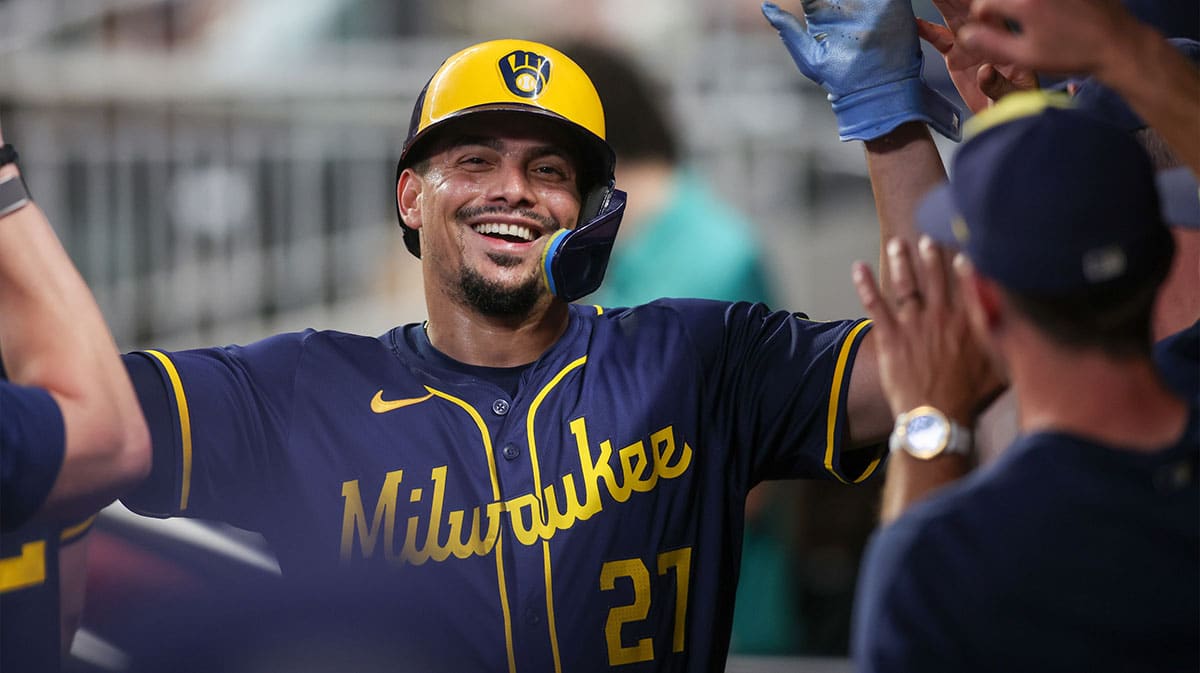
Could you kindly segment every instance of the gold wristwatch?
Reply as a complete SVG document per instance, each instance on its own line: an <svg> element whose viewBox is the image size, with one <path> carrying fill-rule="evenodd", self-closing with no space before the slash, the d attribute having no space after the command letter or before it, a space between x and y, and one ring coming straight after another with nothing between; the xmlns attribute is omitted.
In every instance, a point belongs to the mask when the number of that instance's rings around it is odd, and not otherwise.
<svg viewBox="0 0 1200 673"><path fill-rule="evenodd" d="M970 455L972 448L972 431L954 422L936 408L927 405L915 408L898 416L889 441L889 449L893 451L900 449L919 459L929 460L945 453L952 454Z"/></svg>

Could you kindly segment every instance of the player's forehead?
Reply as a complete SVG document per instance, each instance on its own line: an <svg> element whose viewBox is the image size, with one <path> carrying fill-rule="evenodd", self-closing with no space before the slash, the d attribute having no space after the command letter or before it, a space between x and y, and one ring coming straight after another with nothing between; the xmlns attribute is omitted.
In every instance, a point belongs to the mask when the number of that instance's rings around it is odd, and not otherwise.
<svg viewBox="0 0 1200 673"><path fill-rule="evenodd" d="M560 156L575 168L580 170L578 145L574 136L564 128L560 122L538 115L514 113L500 113L481 115L471 115L447 124L439 131L430 148L430 155L436 155L465 146L480 146L502 151L518 152L532 157L549 156Z"/></svg>

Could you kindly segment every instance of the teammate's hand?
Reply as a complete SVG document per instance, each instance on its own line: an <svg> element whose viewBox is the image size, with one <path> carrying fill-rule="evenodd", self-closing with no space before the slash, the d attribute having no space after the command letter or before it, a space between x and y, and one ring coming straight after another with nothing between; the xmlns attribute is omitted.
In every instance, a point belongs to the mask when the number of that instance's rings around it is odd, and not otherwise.
<svg viewBox="0 0 1200 673"><path fill-rule="evenodd" d="M862 304L872 320L882 386L892 412L896 415L925 404L933 406L970 428L978 414L1002 389L1001 383L984 351L971 332L967 314L956 285L949 276L942 249L924 236L920 242L918 259L914 262L907 242L897 237L889 241L886 248L893 300L885 299L869 268L861 262L854 265L853 278Z"/></svg>
<svg viewBox="0 0 1200 673"><path fill-rule="evenodd" d="M986 61L980 54L973 52L956 39L955 32L967 23L971 0L934 0L934 4L942 15L945 25L917 19L919 36L936 49L943 57L949 74L957 90L967 106L974 113L979 113L1010 92L1021 90L1030 90L1038 88L1037 77L1032 69L1019 67L1012 64L994 64Z"/></svg>
<svg viewBox="0 0 1200 673"><path fill-rule="evenodd" d="M839 126L841 140L873 140L885 135L905 122L923 121L942 134L955 140L961 137L961 113L952 103L928 87L921 78L922 56L913 13L908 0L862 0L858 1L802 0L807 25L771 2L762 4L763 14L777 31L801 72L828 92Z"/></svg>
<svg viewBox="0 0 1200 673"><path fill-rule="evenodd" d="M968 22L958 31L958 41L971 51L999 63L1011 63L1040 70L1063 73L1089 72L1103 78L1105 69L1122 67L1128 43L1136 42L1141 31L1151 30L1141 24L1116 0L1055 0L1051 2L1029 2L1022 0L975 0L971 5Z"/></svg>

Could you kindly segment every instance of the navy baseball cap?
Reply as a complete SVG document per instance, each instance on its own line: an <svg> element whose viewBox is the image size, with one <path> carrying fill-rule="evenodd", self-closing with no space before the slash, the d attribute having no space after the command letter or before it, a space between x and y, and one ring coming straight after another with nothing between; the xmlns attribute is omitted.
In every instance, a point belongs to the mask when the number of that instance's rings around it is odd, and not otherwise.
<svg viewBox="0 0 1200 673"><path fill-rule="evenodd" d="M1200 228L1200 186L1186 168L1156 175L1144 150L1129 133L1094 116L1073 109L1068 95L1050 92L1027 92L1012 94L968 122L967 139L952 160L952 180L934 189L917 208L918 227L937 241L961 248L979 272L1009 289L1043 295L1062 295L1142 276L1163 266L1174 250L1167 224Z"/></svg>

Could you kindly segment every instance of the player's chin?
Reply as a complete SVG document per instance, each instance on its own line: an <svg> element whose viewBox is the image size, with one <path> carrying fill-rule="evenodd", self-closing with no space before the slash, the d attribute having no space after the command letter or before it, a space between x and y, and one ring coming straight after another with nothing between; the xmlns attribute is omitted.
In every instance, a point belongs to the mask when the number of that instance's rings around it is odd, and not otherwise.
<svg viewBox="0 0 1200 673"><path fill-rule="evenodd" d="M521 316L529 314L546 299L548 293L539 275L515 268L503 269L508 273L484 274L472 269L465 269L461 279L460 289L467 302L485 315L498 316Z"/></svg>

